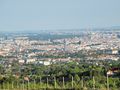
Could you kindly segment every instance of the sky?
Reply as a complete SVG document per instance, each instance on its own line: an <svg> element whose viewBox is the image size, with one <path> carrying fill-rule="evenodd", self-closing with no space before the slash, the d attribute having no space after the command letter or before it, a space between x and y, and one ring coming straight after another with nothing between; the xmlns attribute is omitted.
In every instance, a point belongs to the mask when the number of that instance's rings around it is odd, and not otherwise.
<svg viewBox="0 0 120 90"><path fill-rule="evenodd" d="M44 30L48 30L67 29L72 29L91 28L99 28L103 27L120 26L120 0L0 0L0 31L11 31L9 32L18 31L24 31L37 30L35 31Z"/></svg>

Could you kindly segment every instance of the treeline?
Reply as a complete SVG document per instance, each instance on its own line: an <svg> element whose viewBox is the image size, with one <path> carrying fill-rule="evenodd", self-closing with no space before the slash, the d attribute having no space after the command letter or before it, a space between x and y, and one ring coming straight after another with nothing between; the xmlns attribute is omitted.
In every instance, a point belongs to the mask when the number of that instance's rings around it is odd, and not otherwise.
<svg viewBox="0 0 120 90"><path fill-rule="evenodd" d="M62 63L54 64L47 66L42 66L34 64L24 65L22 68L21 66L17 64L14 64L11 66L15 68L11 68L11 72L4 74L2 73L0 76L0 88L3 89L9 89L13 90L13 89L17 90L17 89L21 90L26 89L33 90L38 90L44 88L44 89L48 88L53 89L77 89L84 90L82 89L93 90L104 90L108 89L115 90L119 90L120 84L120 72L119 75L116 77L108 77L106 74L109 69L117 66L118 68L120 65L120 64L112 62L113 63L107 63L103 65L99 65L83 63L73 62L70 62L66 63Z"/></svg>

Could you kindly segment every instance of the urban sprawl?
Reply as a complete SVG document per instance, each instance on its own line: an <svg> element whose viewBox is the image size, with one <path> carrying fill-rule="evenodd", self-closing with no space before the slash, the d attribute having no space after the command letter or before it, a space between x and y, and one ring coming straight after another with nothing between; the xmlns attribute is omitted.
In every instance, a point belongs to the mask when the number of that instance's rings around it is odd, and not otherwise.
<svg viewBox="0 0 120 90"><path fill-rule="evenodd" d="M85 56L85 60L118 60L120 57L119 58L120 50L120 38L119 33L111 32L82 32L82 35L81 33L77 35L71 36L70 35L66 38L56 38L56 37L53 39L48 38L48 40L43 40L36 36L40 36L42 34L33 34L33 37L37 37L35 39L31 39L30 35L28 34L20 34L14 35L16 34L12 34L9 36L5 35L0 37L0 55L6 57L4 61L5 62L0 62L0 63L9 64L9 67L11 66L10 63L16 61L21 64L26 64L31 63L38 64L49 65L53 63L62 62L69 62L74 60L79 61L84 58L76 57L72 57L71 55L75 53L80 52ZM62 37L62 33L57 33L49 33L54 36L56 34L61 35ZM67 54L67 56L64 55ZM68 35L63 35L66 36ZM6 62L8 63L3 63Z"/></svg>
<svg viewBox="0 0 120 90"><path fill-rule="evenodd" d="M80 31L69 30L65 31L42 31L39 33L1 33L0 36L0 89L13 90L37 90L46 89L48 88L52 90L55 89L68 89L75 90L73 89L86 90L119 90L120 84L120 80L119 82L120 76L120 32L118 31L110 30L86 30Z"/></svg>

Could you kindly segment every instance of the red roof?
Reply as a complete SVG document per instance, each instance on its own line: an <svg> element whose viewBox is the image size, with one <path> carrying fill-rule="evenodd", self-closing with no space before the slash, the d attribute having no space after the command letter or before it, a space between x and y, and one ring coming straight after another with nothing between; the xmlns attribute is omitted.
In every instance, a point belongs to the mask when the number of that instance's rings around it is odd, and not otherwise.
<svg viewBox="0 0 120 90"><path fill-rule="evenodd" d="M111 68L113 69L109 69L112 71L120 70L120 68Z"/></svg>

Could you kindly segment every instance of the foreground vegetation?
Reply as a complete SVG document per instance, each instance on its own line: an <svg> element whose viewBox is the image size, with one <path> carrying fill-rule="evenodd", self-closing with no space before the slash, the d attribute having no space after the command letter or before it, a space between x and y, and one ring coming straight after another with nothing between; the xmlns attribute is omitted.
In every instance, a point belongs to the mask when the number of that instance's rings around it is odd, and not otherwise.
<svg viewBox="0 0 120 90"><path fill-rule="evenodd" d="M1 64L0 69L0 90L4 89L13 90L32 90L49 89L71 89L90 90L119 90L120 84L120 73L117 74L117 76L113 76L107 77L107 75L106 74L109 69L112 68L120 67L120 62L118 61L111 61L110 63L106 62L107 63L98 64L78 62L74 62L62 63L54 64L47 66L38 65L34 64L25 65L21 67L21 66L16 63L13 64L11 69L6 72L5 72L3 67Z"/></svg>

